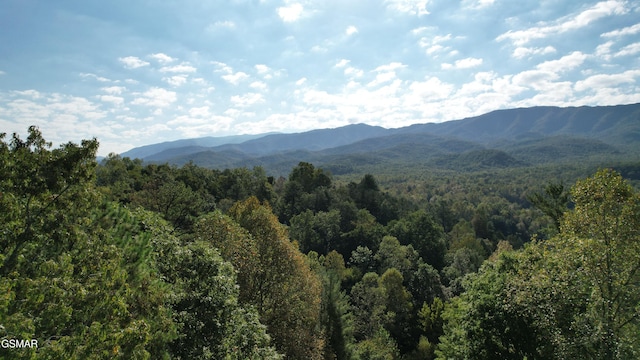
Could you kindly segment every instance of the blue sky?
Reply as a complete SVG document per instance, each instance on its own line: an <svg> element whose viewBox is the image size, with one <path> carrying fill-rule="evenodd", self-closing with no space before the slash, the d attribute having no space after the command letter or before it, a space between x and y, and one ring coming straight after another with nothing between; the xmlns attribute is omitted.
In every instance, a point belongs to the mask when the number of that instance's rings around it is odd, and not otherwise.
<svg viewBox="0 0 640 360"><path fill-rule="evenodd" d="M36 125L53 144L97 137L101 144L99 155L122 152L136 146L184 138L272 132L295 132L363 123L391 128L412 124L460 119L499 109L542 105L567 106L640 103L640 5L637 1L513 0L240 0L222 1L182 0L86 0L3 0L0 16L0 132L25 134L29 125Z"/></svg>

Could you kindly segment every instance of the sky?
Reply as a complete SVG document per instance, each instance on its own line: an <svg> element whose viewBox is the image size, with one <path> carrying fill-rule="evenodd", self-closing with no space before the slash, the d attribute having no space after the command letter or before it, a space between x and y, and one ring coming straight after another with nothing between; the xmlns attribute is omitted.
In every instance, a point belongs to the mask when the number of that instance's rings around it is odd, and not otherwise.
<svg viewBox="0 0 640 360"><path fill-rule="evenodd" d="M640 1L516 0L206 0L3 0L0 9L0 132L25 135L29 126L35 124L54 146L96 137L100 143L99 155L124 152L134 147L178 139L273 132L296 132L361 123L391 128L414 124L460 119L500 109L537 106L592 106L640 103Z"/></svg>

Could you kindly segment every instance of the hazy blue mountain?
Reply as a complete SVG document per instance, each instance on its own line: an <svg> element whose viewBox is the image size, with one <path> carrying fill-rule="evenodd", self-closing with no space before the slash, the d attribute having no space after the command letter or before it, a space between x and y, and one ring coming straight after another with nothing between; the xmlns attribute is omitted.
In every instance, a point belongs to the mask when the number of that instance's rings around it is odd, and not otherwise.
<svg viewBox="0 0 640 360"><path fill-rule="evenodd" d="M224 145L216 147L212 150L216 151L235 150L254 155L259 155L272 154L286 151L297 150L319 151L325 149L332 148L353 143L365 139L388 135L390 130L380 127L363 124L355 124L333 129L323 129L293 134L277 134L269 135L237 144Z"/></svg>
<svg viewBox="0 0 640 360"><path fill-rule="evenodd" d="M462 139L485 143L488 143L502 139L514 139L525 136L542 136L565 135L594 138L607 142L616 142L621 145L629 141L640 141L640 104L592 107L535 107L494 111L480 116L464 119L435 124L421 124L399 129L400 133L426 132L442 136L452 136Z"/></svg>
<svg viewBox="0 0 640 360"><path fill-rule="evenodd" d="M155 155L155 159L161 159L167 156L172 157L171 153L165 153L164 157L158 154L171 150L176 152L176 154L183 154L187 152L194 153L202 151L208 148L225 144L232 144L239 143L270 135L268 134L259 134L257 135L241 135L218 137L205 137L179 140L147 145L134 148L121 154L122 157L138 158L146 160Z"/></svg>
<svg viewBox="0 0 640 360"><path fill-rule="evenodd" d="M420 124L397 129L387 129L363 124L291 134L263 134L247 140L240 137L192 139L160 144L134 149L121 155L126 156L141 157L146 161L173 163L179 165L192 161L198 165L220 169L247 166L262 166L273 173L287 172L300 161L307 161L326 168L336 174L346 173L371 166L432 166L445 169L468 170L525 166L550 162L569 162L601 157L629 156L640 151L640 104L599 107L538 107L495 111L481 116L441 123Z"/></svg>

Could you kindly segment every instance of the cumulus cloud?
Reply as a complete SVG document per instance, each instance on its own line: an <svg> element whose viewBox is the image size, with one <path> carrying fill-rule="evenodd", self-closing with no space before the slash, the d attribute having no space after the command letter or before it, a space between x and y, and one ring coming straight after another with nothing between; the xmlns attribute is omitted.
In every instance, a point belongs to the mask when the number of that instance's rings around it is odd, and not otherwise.
<svg viewBox="0 0 640 360"><path fill-rule="evenodd" d="M557 20L551 23L543 23L542 25L523 30L509 31L498 36L495 40L500 41L508 40L517 46L523 46L533 40L546 38L552 35L563 33L568 31L580 29L601 18L613 15L619 15L627 13L626 2L617 0L609 0L600 2L585 10L577 14Z"/></svg>
<svg viewBox="0 0 640 360"><path fill-rule="evenodd" d="M152 54L148 56L162 64L168 64L175 61L176 59L169 56L163 53L155 53L157 54Z"/></svg>
<svg viewBox="0 0 640 360"><path fill-rule="evenodd" d="M640 42L636 42L628 45L624 47L617 52L613 55L614 57L629 56L633 56L639 53L640 53Z"/></svg>
<svg viewBox="0 0 640 360"><path fill-rule="evenodd" d="M248 86L254 89L263 91L267 89L267 85L265 82L261 81L254 81Z"/></svg>
<svg viewBox="0 0 640 360"><path fill-rule="evenodd" d="M627 27L617 30L615 30L601 34L601 37L609 38L612 37L619 37L629 35L634 35L640 33L640 23L639 23L632 26Z"/></svg>
<svg viewBox="0 0 640 360"><path fill-rule="evenodd" d="M445 70L454 69L466 69L473 68L479 66L483 63L483 59L479 58L476 58L471 57L467 58L458 60L453 64L449 63L445 63L441 64L441 68Z"/></svg>
<svg viewBox="0 0 640 360"><path fill-rule="evenodd" d="M142 93L130 103L137 105L143 105L155 107L160 108L167 107L173 103L177 101L177 93L172 91L167 90L162 88L154 87Z"/></svg>
<svg viewBox="0 0 640 360"><path fill-rule="evenodd" d="M226 74L228 75L223 75L222 78L226 81L234 85L238 85L241 82L251 77L247 74L243 72L235 72L237 73Z"/></svg>
<svg viewBox="0 0 640 360"><path fill-rule="evenodd" d="M100 82L110 82L111 80L107 78L90 73L80 73L79 76L85 79L93 79Z"/></svg>
<svg viewBox="0 0 640 360"><path fill-rule="evenodd" d="M349 25L345 31L345 34L348 36L354 35L354 34L358 33L358 28L352 25L350 27Z"/></svg>
<svg viewBox="0 0 640 360"><path fill-rule="evenodd" d="M231 97L230 101L234 106L243 107L247 107L259 103L263 103L265 100L262 94L256 93L250 93L242 95L235 95Z"/></svg>
<svg viewBox="0 0 640 360"><path fill-rule="evenodd" d="M148 66L150 63L139 58L134 56L129 56L125 57L122 57L118 59L124 66L125 68L130 69L134 69L142 67Z"/></svg>
<svg viewBox="0 0 640 360"><path fill-rule="evenodd" d="M591 76L583 80L576 82L574 87L576 91L581 91L594 90L604 88L613 88L625 83L634 83L639 76L640 78L640 70L630 70L622 73L614 74L599 74Z"/></svg>
<svg viewBox="0 0 640 360"><path fill-rule="evenodd" d="M175 76L165 77L162 79L169 84L175 87L178 87L185 84L187 82L188 76L189 75L173 75Z"/></svg>
<svg viewBox="0 0 640 360"><path fill-rule="evenodd" d="M111 103L115 105L120 105L124 103L124 98L122 97L111 95L101 95L103 96L99 96L99 99L104 102Z"/></svg>
<svg viewBox="0 0 640 360"><path fill-rule="evenodd" d="M197 69L189 64L183 63L183 64L171 66L166 66L162 67L159 71L165 73L192 73L197 71Z"/></svg>
<svg viewBox="0 0 640 360"><path fill-rule="evenodd" d="M534 55L545 55L553 53L557 51L553 46L548 46L544 47L517 47L513 52L513 58L520 59Z"/></svg>
<svg viewBox="0 0 640 360"><path fill-rule="evenodd" d="M109 94L113 94L118 95L123 93L126 89L126 87L118 86L112 86L110 87L105 87L101 88L101 90Z"/></svg>
<svg viewBox="0 0 640 360"><path fill-rule="evenodd" d="M277 13L281 20L285 22L294 22L298 20L302 16L304 9L301 3L293 3L286 6L281 7L277 8Z"/></svg>
<svg viewBox="0 0 640 360"><path fill-rule="evenodd" d="M386 0L385 2L388 8L399 12L408 14L421 16L429 14L427 7L429 0Z"/></svg>
<svg viewBox="0 0 640 360"><path fill-rule="evenodd" d="M579 51L575 51L568 55L564 56L557 60L553 60L544 62L537 65L536 68L543 71L555 72L557 73L572 70L580 66L587 59L587 55Z"/></svg>

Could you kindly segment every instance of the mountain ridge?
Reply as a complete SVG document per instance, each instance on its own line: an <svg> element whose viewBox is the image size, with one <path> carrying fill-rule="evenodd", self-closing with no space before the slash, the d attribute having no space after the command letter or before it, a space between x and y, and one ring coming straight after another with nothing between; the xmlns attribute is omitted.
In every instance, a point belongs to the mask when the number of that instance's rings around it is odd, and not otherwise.
<svg viewBox="0 0 640 360"><path fill-rule="evenodd" d="M160 152L141 158L146 161L165 162L180 165L190 161L202 166L217 168L262 166L268 169L284 169L301 161L306 161L325 165L350 164L342 168L356 168L358 163L393 162L423 164L432 166L449 167L447 161L456 164L475 161L482 162L487 166L521 166L549 161L578 161L599 155L616 156L640 151L640 104L610 106L555 107L551 106L498 110L474 117L440 123L416 124L404 127L388 129L364 124L354 124L332 129L321 129L291 134L269 134L255 135L248 140L209 146L201 146L193 139L184 140L181 147L166 147ZM474 166L460 165L461 168L474 169ZM121 156L137 152L134 148Z"/></svg>

